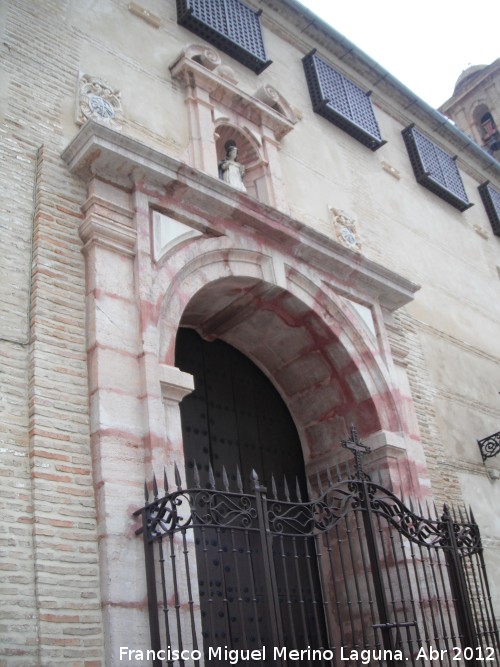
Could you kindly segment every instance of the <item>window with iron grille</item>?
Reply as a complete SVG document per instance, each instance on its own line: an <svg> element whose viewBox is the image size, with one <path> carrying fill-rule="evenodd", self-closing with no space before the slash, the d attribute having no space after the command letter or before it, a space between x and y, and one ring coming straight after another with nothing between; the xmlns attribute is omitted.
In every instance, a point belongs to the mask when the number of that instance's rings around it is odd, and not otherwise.
<svg viewBox="0 0 500 667"><path fill-rule="evenodd" d="M479 191L488 216L494 233L495 235L500 236L500 192L488 182L487 182L479 186Z"/></svg>
<svg viewBox="0 0 500 667"><path fill-rule="evenodd" d="M266 58L260 22L260 12L255 12L239 0L177 0L177 23L186 28L251 69L258 75L272 62Z"/></svg>
<svg viewBox="0 0 500 667"><path fill-rule="evenodd" d="M462 212L472 206L468 199L462 180L455 161L456 157L450 155L440 148L415 128L412 124L402 132L416 179L422 185L443 199Z"/></svg>
<svg viewBox="0 0 500 667"><path fill-rule="evenodd" d="M312 104L314 111L336 125L366 146L374 151L386 143L381 137L371 102L370 95L324 61L313 51L303 58L304 68Z"/></svg>

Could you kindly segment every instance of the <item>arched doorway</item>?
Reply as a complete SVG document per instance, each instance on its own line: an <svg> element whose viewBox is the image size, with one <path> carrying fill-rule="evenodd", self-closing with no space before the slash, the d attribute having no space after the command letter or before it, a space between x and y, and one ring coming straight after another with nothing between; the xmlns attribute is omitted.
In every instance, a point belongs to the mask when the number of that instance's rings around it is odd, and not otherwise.
<svg viewBox="0 0 500 667"><path fill-rule="evenodd" d="M353 325L353 314L343 301L319 301L316 287L311 283L301 284L298 295L257 278L231 276L212 280L207 266L201 266L197 283L191 276L188 287L190 298L186 304L176 300L175 306L183 309L165 316L166 329L160 353L165 361L178 367L172 341L180 328L195 329L206 340L219 339L235 347L262 369L283 398L299 433L305 466L308 476L347 459L338 442L348 433L351 422L357 424L360 437L366 438L380 432L395 432L400 430L401 422L386 370L379 362L376 348L364 339ZM306 286L313 294L305 291Z"/></svg>
<svg viewBox="0 0 500 667"><path fill-rule="evenodd" d="M209 487L235 492L234 500L226 493L221 500L221 512L231 512L241 502L246 505L245 494L252 494L251 471L256 470L262 488L282 499L293 493L294 500L306 498L307 488L300 440L291 416L276 389L255 364L232 346L220 340L208 342L193 330L180 328L176 344L176 365L194 376L195 390L180 403L187 481L189 486ZM268 585L275 585L279 606L287 607L281 632L286 645L293 647L322 646L326 638L324 618L316 611L321 597L319 576L312 537L305 539L289 534L277 541L273 554L264 554L260 533L252 530L249 518L249 530L244 532L225 527L204 526L195 530L199 593L205 654L209 656L210 647L227 646L231 649L259 649L273 644L271 630L273 610L269 605ZM269 556L274 560L273 575L277 579L270 583L266 560ZM272 655L267 657L262 664L273 664ZM295 531L300 535L300 517Z"/></svg>

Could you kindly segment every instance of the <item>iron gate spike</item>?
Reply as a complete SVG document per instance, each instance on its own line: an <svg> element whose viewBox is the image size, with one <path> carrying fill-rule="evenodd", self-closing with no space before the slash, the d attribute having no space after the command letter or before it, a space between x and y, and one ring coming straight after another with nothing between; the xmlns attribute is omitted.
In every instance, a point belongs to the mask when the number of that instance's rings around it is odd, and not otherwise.
<svg viewBox="0 0 500 667"><path fill-rule="evenodd" d="M195 458L194 463L194 471L193 469L194 483L196 488L201 488L201 486L198 468L198 466Z"/></svg>
<svg viewBox="0 0 500 667"><path fill-rule="evenodd" d="M285 498L289 503L290 501L290 496L289 489L286 477L284 474L284 488Z"/></svg>
<svg viewBox="0 0 500 667"><path fill-rule="evenodd" d="M239 493L243 493L243 484L241 475L240 470L238 465L237 464L236 471L236 480Z"/></svg>
<svg viewBox="0 0 500 667"><path fill-rule="evenodd" d="M313 491L312 487L310 483L309 477L306 477L306 484L307 488L308 500L311 500L313 496Z"/></svg>
<svg viewBox="0 0 500 667"><path fill-rule="evenodd" d="M430 509L428 500L427 499L425 504L427 516L429 516L430 518L431 513L431 509Z"/></svg>
<svg viewBox="0 0 500 667"><path fill-rule="evenodd" d="M278 499L277 490L274 474L271 477L271 485L273 496L273 497L276 501Z"/></svg>
<svg viewBox="0 0 500 667"><path fill-rule="evenodd" d="M333 485L333 484L330 467L327 467L326 471L327 475L328 482L330 486Z"/></svg>
<svg viewBox="0 0 500 667"><path fill-rule="evenodd" d="M423 516L423 510L422 505L419 499L418 504L418 506L419 516Z"/></svg>
<svg viewBox="0 0 500 667"><path fill-rule="evenodd" d="M180 473L176 461L174 464L174 473L175 483L177 487L177 490L181 490L182 486L182 483Z"/></svg>
<svg viewBox="0 0 500 667"><path fill-rule="evenodd" d="M318 490L320 495L324 494L323 493L323 489L321 480L321 476L318 470L316 473L316 474Z"/></svg>
<svg viewBox="0 0 500 667"><path fill-rule="evenodd" d="M296 477L296 496L299 503L302 503L302 499L301 494L298 477Z"/></svg>
<svg viewBox="0 0 500 667"><path fill-rule="evenodd" d="M210 488L215 490L216 487L214 474L211 463L209 461L209 478L208 483Z"/></svg>
<svg viewBox="0 0 500 667"><path fill-rule="evenodd" d="M222 471L222 481L224 489L227 492L229 492L229 482L225 467L223 464Z"/></svg>
<svg viewBox="0 0 500 667"><path fill-rule="evenodd" d="M155 474L153 472L153 489L154 499L155 501L158 497L158 488Z"/></svg>

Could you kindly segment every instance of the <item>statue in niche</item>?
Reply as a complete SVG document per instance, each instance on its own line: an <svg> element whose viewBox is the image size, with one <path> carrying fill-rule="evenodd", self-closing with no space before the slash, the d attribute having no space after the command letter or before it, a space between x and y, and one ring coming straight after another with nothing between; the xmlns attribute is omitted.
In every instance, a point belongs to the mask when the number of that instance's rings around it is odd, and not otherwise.
<svg viewBox="0 0 500 667"><path fill-rule="evenodd" d="M226 155L224 159L219 162L219 178L238 190L246 192L246 188L242 180L245 172L245 167L237 161L238 152L238 148L233 140L228 140L225 145Z"/></svg>

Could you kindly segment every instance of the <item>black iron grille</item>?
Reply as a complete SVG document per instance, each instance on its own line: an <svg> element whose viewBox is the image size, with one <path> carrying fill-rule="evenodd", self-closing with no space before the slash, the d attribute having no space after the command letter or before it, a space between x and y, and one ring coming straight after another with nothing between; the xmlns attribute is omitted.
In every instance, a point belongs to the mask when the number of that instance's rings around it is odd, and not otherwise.
<svg viewBox="0 0 500 667"><path fill-rule="evenodd" d="M312 104L314 111L339 127L373 151L382 146L385 142L381 137L369 94L333 68L319 57L313 51L303 58L304 68Z"/></svg>
<svg viewBox="0 0 500 667"><path fill-rule="evenodd" d="M266 58L260 22L260 12L256 13L239 0L177 0L177 20L179 25L183 26L259 74L272 62Z"/></svg>
<svg viewBox="0 0 500 667"><path fill-rule="evenodd" d="M361 460L356 456L356 471L324 470L309 486L310 500L290 492L284 480L282 496L272 478L269 490L262 486L253 470L250 490L246 493L238 469L232 487L224 467L218 486L210 466L207 489L196 475L193 488L183 488L179 470L174 468L176 490L170 492L165 474L163 496L154 477L152 500L146 485L146 504L134 514L142 516L142 526L136 533L143 533L151 642L154 653L171 647L192 651L192 661L153 659L153 667L209 664L214 647L223 647L248 653L238 664L243 665L253 649L261 655L249 664L265 667L285 667L292 664L326 667L340 666L353 649L380 656L386 650L385 667L433 665L448 667L477 665L499 667L500 644L479 530L471 512L444 507L442 512L411 508L387 489L372 481L363 469ZM273 647L286 647L304 655L300 663L286 655L273 653ZM433 648L439 650L439 660L425 660ZM364 446L355 436L346 446Z"/></svg>
<svg viewBox="0 0 500 667"><path fill-rule="evenodd" d="M484 205L492 227L492 229L495 235L500 236L500 192L496 189L488 182L487 182L478 187Z"/></svg>
<svg viewBox="0 0 500 667"><path fill-rule="evenodd" d="M416 179L419 183L443 199L462 212L472 206L467 197L461 177L455 162L455 158L444 151L411 125L402 132Z"/></svg>

